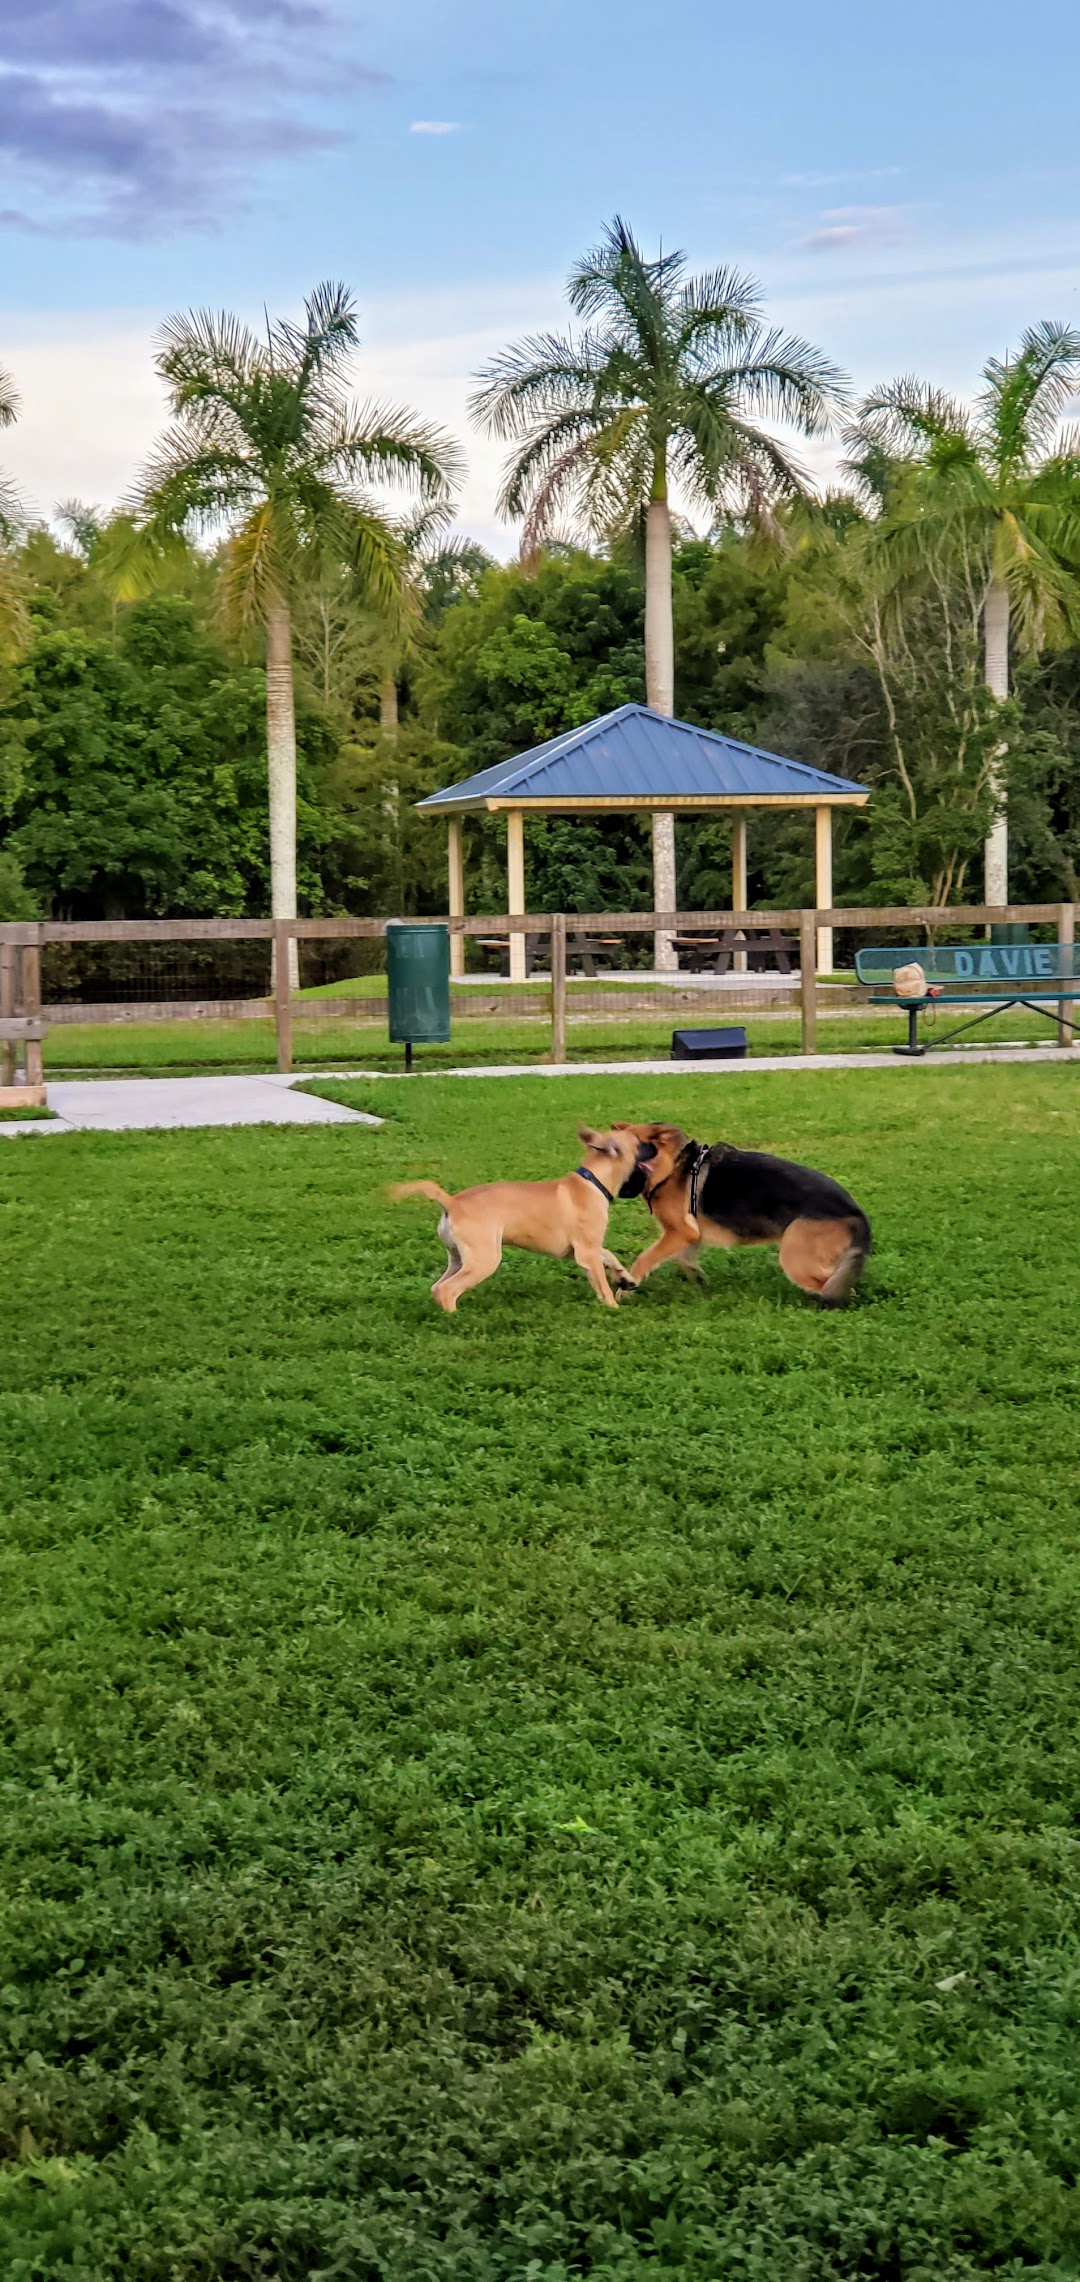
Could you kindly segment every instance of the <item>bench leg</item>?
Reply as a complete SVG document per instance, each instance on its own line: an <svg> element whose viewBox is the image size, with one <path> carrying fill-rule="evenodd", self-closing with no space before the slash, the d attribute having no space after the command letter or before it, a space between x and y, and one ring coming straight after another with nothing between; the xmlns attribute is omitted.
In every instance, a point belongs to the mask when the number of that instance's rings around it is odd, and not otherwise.
<svg viewBox="0 0 1080 2282"><path fill-rule="evenodd" d="M913 1004L907 1007L908 1025L908 1037L906 1045L893 1048L894 1053L905 1058L923 1058L927 1049L918 1042L918 1017L922 1006Z"/></svg>

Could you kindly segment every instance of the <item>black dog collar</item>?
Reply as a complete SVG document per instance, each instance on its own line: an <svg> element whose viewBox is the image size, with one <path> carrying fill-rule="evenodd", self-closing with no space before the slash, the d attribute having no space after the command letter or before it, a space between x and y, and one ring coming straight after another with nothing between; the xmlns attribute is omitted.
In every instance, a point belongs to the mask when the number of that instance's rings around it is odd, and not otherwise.
<svg viewBox="0 0 1080 2282"><path fill-rule="evenodd" d="M612 1199L611 1194L592 1171L582 1165L574 1169L577 1175L593 1185L601 1194L604 1198L606 1203L610 1206Z"/></svg>

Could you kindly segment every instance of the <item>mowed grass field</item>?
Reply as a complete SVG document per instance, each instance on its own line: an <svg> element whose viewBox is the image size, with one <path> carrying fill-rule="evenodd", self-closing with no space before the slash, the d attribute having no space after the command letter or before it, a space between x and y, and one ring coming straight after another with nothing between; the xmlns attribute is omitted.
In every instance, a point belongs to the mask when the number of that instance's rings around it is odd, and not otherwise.
<svg viewBox="0 0 1080 2282"><path fill-rule="evenodd" d="M4 1318L0 1427L6 1896L0 2270L12 2282L571 2282L951 2282L1079 2271L1080 1824L1076 1068L653 1078L382 1081L345 1090L389 1122L363 1127L24 1139L0 1145ZM431 1206L383 1202L387 1178L553 1174L576 1162L575 1121L674 1114L694 1132L791 1153L838 1175L872 1214L877 1247L856 1305L822 1314L783 1282L770 1252L709 1256L704 1296L669 1269L610 1317L573 1266L516 1256L448 1321L427 1296L443 1258ZM652 1225L630 1204L613 1214L612 1243L631 1259Z"/></svg>
<svg viewBox="0 0 1080 2282"><path fill-rule="evenodd" d="M246 1020L56 1025L47 1033L44 1054L47 1076L58 1080L73 1075L138 1073L164 1076L201 1070L262 1071L275 1067L275 1036L271 1021ZM801 1032L797 1014L770 1015L708 1003L697 1012L681 1008L660 1016L641 1015L623 1019L576 1013L571 997L565 1050L571 1062L668 1058L673 1027L736 1023L746 1028L750 1058L801 1052ZM429 1070L488 1064L530 1064L548 1059L551 1027L537 991L538 1013L530 1019L455 1018L450 1042L417 1049L417 1066ZM390 1073L402 1069L403 1048L389 1043L385 1023L307 1016L298 1001L293 1020L294 1066L314 1070L343 1065ZM863 1049L885 1051L906 1040L907 1024L901 1012L867 1009L817 1018L817 1051L846 1054ZM974 1047L1019 1043L1045 1046L1054 1043L1052 1022L1018 1008L990 1016L965 1042ZM955 1025L942 1014L922 1030L928 1046Z"/></svg>

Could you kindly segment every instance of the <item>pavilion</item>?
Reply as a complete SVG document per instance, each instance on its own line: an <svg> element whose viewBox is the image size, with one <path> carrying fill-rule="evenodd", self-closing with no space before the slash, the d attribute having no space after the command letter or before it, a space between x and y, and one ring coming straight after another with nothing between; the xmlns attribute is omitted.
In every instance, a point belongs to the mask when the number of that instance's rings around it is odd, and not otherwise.
<svg viewBox="0 0 1080 2282"><path fill-rule="evenodd" d="M653 815L654 910L666 913L677 910L673 816L730 811L732 822L732 909L747 909L747 819L751 810L812 809L815 817L816 906L825 909L832 905L832 810L865 806L870 794L859 784L677 720L631 703L436 793L416 804L421 814L448 817L450 917L465 916L461 816L471 813L507 813L508 915L525 913L524 818L527 813L599 814L638 810ZM510 937L510 979L525 980L525 939L521 933ZM817 966L826 972L832 965L832 932L819 929ZM656 934L656 967L676 965L669 934ZM453 972L463 972L464 943L461 935L451 936Z"/></svg>

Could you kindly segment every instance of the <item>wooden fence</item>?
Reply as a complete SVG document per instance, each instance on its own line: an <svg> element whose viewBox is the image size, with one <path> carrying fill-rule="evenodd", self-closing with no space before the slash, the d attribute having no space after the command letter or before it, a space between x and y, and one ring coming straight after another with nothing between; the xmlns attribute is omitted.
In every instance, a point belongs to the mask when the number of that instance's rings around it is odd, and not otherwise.
<svg viewBox="0 0 1080 2282"><path fill-rule="evenodd" d="M292 1022L298 1009L289 989L289 944L382 939L389 920L334 917L279 920L259 919L0 923L0 1106L43 1101L42 1043L50 1013L41 1003L41 953L48 945L148 945L264 942L272 948L273 995L266 998L110 1002L90 1008L64 1007L63 1019L114 1022L274 1017L278 1069L292 1069ZM1050 926L1061 944L1074 941L1075 906L1067 903L1005 906L835 908L741 911L491 915L443 920L453 934L500 939L516 933L548 939L551 973L546 994L551 1062L565 1061L568 993L566 944L568 923L575 937L702 933L786 929L799 936L799 971L791 986L799 1007L802 1053L814 1052L821 986L815 971L817 930L826 929L905 936L912 941L962 928L1014 925ZM303 1014L312 1018L348 1015L348 1001L330 997L304 1000ZM15 1086L15 1058L21 1046L25 1057L25 1083ZM1058 1044L1068 1045L1071 1034L1059 1023Z"/></svg>

